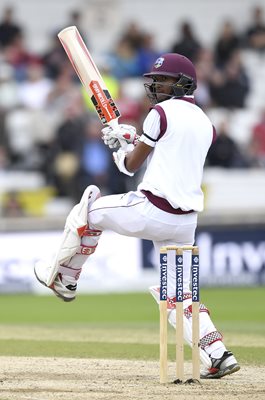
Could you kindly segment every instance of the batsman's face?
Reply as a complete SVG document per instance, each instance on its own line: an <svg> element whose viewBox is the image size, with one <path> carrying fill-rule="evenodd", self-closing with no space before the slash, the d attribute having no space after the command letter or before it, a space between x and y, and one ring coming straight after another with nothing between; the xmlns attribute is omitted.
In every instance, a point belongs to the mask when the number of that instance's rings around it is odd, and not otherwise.
<svg viewBox="0 0 265 400"><path fill-rule="evenodd" d="M176 78L168 76L157 75L153 75L155 76L152 76L153 82L149 85L145 85L149 90L150 95L149 96L149 97L153 103L158 103L168 99L172 97L174 92L173 91L173 86L176 82Z"/></svg>

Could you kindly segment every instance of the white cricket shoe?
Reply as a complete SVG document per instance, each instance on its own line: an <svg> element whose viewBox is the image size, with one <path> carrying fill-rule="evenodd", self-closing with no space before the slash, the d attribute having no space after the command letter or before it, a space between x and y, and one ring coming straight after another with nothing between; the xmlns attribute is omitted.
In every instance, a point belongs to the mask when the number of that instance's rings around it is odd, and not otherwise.
<svg viewBox="0 0 265 400"><path fill-rule="evenodd" d="M37 279L40 283L53 291L55 295L64 301L69 302L75 299L77 284L76 280L72 277L68 276L66 280L62 275L63 274L58 273L53 283L49 286L45 283L47 279L47 275L51 267L46 265L43 261L39 261L35 263L34 272Z"/></svg>
<svg viewBox="0 0 265 400"><path fill-rule="evenodd" d="M201 373L201 378L204 379L219 379L227 375L229 375L233 373L239 371L240 367L232 352L230 351L225 351L223 355L220 359L215 359L217 358L210 357L212 364L210 368L204 369L206 370Z"/></svg>

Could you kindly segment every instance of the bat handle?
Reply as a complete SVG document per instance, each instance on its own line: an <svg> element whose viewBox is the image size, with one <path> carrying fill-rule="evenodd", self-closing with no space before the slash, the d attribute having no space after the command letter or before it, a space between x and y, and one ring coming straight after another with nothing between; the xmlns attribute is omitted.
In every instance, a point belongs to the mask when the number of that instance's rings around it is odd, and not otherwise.
<svg viewBox="0 0 265 400"><path fill-rule="evenodd" d="M116 119L114 119L108 122L108 125L113 129L117 129L119 125L117 117ZM120 143L122 149L125 150L128 144L126 141L127 140L118 139Z"/></svg>

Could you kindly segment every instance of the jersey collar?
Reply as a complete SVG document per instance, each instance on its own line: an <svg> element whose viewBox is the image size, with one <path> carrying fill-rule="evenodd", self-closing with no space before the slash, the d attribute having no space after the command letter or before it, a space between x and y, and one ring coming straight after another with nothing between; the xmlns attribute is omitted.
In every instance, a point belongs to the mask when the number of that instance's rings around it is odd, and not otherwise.
<svg viewBox="0 0 265 400"><path fill-rule="evenodd" d="M179 98L174 98L177 100L181 100L186 101L190 103L195 104L195 100L193 96L186 96Z"/></svg>

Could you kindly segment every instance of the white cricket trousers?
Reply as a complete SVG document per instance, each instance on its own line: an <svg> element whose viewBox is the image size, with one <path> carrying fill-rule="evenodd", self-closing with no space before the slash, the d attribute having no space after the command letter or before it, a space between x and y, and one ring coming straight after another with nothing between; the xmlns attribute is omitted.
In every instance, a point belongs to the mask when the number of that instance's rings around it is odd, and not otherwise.
<svg viewBox="0 0 265 400"><path fill-rule="evenodd" d="M138 191L132 191L127 193L100 197L91 206L88 216L88 224L91 229L106 230L110 230L122 235L144 239L153 241L156 255L157 265L159 265L159 254L161 246L174 245L179 246L194 245L194 238L197 225L197 212L180 215L171 214L159 209L150 202L142 192ZM175 272L174 257L169 257L168 262L168 297L175 296ZM190 252L184 252L184 265L183 278L184 292L190 291Z"/></svg>

